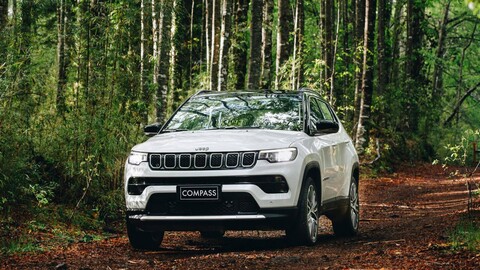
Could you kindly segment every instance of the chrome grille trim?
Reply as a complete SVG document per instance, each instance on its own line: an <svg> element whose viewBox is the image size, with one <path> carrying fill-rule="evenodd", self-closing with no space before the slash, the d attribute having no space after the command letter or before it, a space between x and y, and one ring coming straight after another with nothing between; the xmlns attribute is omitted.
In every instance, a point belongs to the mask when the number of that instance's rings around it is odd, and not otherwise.
<svg viewBox="0 0 480 270"><path fill-rule="evenodd" d="M197 169L202 169L206 168L206 167L208 163L207 154L203 154L203 153L201 154L195 154L194 157L194 167ZM204 158L204 164L203 168L202 166L197 166L197 158L201 156L205 157Z"/></svg>
<svg viewBox="0 0 480 270"><path fill-rule="evenodd" d="M237 152L195 153L151 153L148 157L148 163L151 170L212 170L239 169L246 169L254 167L258 159L258 152L254 151L247 152Z"/></svg>
<svg viewBox="0 0 480 270"><path fill-rule="evenodd" d="M243 153L242 154L242 159L241 163L242 167L248 168L253 166L255 164L256 158L256 153L254 152L245 152ZM247 155L253 155L253 159L251 163L252 164L245 164L244 158L245 160L245 155L249 154Z"/></svg>
<svg viewBox="0 0 480 270"><path fill-rule="evenodd" d="M234 168L238 167L239 163L239 154L237 153L227 153L225 157L225 166L228 168ZM233 156L235 155L236 157L236 164L234 165L229 165L229 157Z"/></svg>
<svg viewBox="0 0 480 270"><path fill-rule="evenodd" d="M209 163L211 168L214 169L218 169L222 167L223 163L223 154L219 153L212 153L211 155L210 153L210 157L209 161L210 161ZM214 155L220 155L220 165L218 166L213 166L212 163L212 159Z"/></svg>
<svg viewBox="0 0 480 270"><path fill-rule="evenodd" d="M180 168L183 169L188 169L190 168L192 164L191 163L191 155L189 154L180 154L179 156L178 154L178 159L179 159L178 163ZM188 158L188 166L182 166L182 162L184 158Z"/></svg>
<svg viewBox="0 0 480 270"><path fill-rule="evenodd" d="M152 168L154 169L158 169L162 167L162 158L160 154L151 154L149 158L149 162ZM159 161L158 166L153 166L156 165L152 160L153 158L157 158L158 156Z"/></svg>
<svg viewBox="0 0 480 270"><path fill-rule="evenodd" d="M164 167L167 169L174 169L176 166L176 155L174 154L165 154L164 157ZM167 159L169 158L173 158L174 165L172 166L167 166Z"/></svg>

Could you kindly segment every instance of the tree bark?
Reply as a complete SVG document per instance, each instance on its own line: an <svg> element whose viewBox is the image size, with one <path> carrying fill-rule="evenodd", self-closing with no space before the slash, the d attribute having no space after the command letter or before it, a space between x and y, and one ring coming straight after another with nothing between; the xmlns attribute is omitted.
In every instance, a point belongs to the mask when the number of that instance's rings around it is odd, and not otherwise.
<svg viewBox="0 0 480 270"><path fill-rule="evenodd" d="M325 80L329 85L331 84L333 69L333 35L334 23L333 25L334 20L333 11L334 7L333 0L324 0L324 18L325 16L324 25L324 43L325 52L324 50L325 72ZM328 93L329 101L333 103L334 96L333 89L329 89Z"/></svg>
<svg viewBox="0 0 480 270"><path fill-rule="evenodd" d="M296 0L295 14L294 27L295 32L294 39L294 51L292 65L292 89L299 89L303 81L303 49L304 23L304 0Z"/></svg>
<svg viewBox="0 0 480 270"><path fill-rule="evenodd" d="M364 45L363 55L362 92L360 106L360 110L356 135L356 147L360 154L362 153L368 144L369 138L369 133L371 125L371 109L373 92L374 68L374 55L371 53L374 49L374 42L376 11L376 0L367 0L365 3L365 18Z"/></svg>
<svg viewBox="0 0 480 270"><path fill-rule="evenodd" d="M245 39L245 33L247 21L248 13L249 0L237 0L237 8L235 18L235 45L232 49L234 65L234 73L237 77L236 80L235 87L238 91L245 88L245 81L247 66L247 45Z"/></svg>
<svg viewBox="0 0 480 270"><path fill-rule="evenodd" d="M68 63L65 53L66 41L66 6L68 3L63 0L59 0L57 3L57 62L57 89L56 104L57 114L63 115L66 109L65 104L65 94L67 80L67 76L66 72Z"/></svg>
<svg viewBox="0 0 480 270"><path fill-rule="evenodd" d="M146 41L145 34L145 25L146 21L145 6L145 0L141 0L140 21L140 70L139 74L140 78L139 82L140 84L140 94L144 103L148 105L148 91L145 80L146 75L145 70L145 45ZM142 113L142 120L145 125L148 121L148 110L144 110Z"/></svg>
<svg viewBox="0 0 480 270"><path fill-rule="evenodd" d="M390 73L389 77L393 87L395 88L399 88L399 81L400 68L398 59L400 59L400 46L402 31L402 15L405 3L405 0L398 0L395 5L394 17L392 22L393 22L392 50L391 65Z"/></svg>
<svg viewBox="0 0 480 270"><path fill-rule="evenodd" d="M156 122L162 123L166 120L167 99L170 69L171 36L172 8L170 0L160 0L161 9L159 19L159 42L158 73L156 93L156 100L155 104L156 114Z"/></svg>
<svg viewBox="0 0 480 270"><path fill-rule="evenodd" d="M276 63L275 89L280 89L283 80L284 80L282 72L283 67L284 63L288 60L289 56L290 47L289 40L290 26L292 19L290 15L289 0L278 0L278 10L277 33Z"/></svg>
<svg viewBox="0 0 480 270"><path fill-rule="evenodd" d="M444 10L444 15L440 23L439 30L438 43L436 52L436 56L434 64L433 81L432 104L439 104L440 99L443 93L443 58L444 58L447 33L447 26L449 18L449 12L450 8L451 0L448 0Z"/></svg>
<svg viewBox="0 0 480 270"><path fill-rule="evenodd" d="M231 18L232 4L230 0L222 0L222 22L221 29L220 52L219 72L218 76L219 78L218 89L219 91L223 91L227 90L228 70L229 58L229 54L228 54L230 46L231 30Z"/></svg>
<svg viewBox="0 0 480 270"><path fill-rule="evenodd" d="M363 83L362 78L362 71L363 67L362 60L363 58L360 52L361 50L363 53L365 18L365 0L357 0L355 6L355 36L354 40L355 44L354 60L355 72L355 80L354 103L354 112L353 116L354 128L354 135L358 128L358 122L360 111L360 106L362 86ZM353 137L356 138L356 136Z"/></svg>
<svg viewBox="0 0 480 270"><path fill-rule="evenodd" d="M261 72L261 65L262 29L263 9L263 5L262 0L252 0L251 11L250 38L250 56L248 72L248 89L258 89L260 84Z"/></svg>
<svg viewBox="0 0 480 270"><path fill-rule="evenodd" d="M262 36L262 77L261 84L263 89L271 89L271 78L272 56L272 36L273 20L273 16L274 0L263 0L263 13Z"/></svg>
<svg viewBox="0 0 480 270"><path fill-rule="evenodd" d="M220 51L220 39L221 19L221 15L220 11L221 5L221 0L212 0L213 5L212 8L212 31L211 58L210 81L210 90L217 90L218 88L219 61Z"/></svg>
<svg viewBox="0 0 480 270"><path fill-rule="evenodd" d="M0 33L6 28L8 16L8 0L0 0Z"/></svg>
<svg viewBox="0 0 480 270"><path fill-rule="evenodd" d="M407 36L405 52L406 56L405 67L407 98L405 106L407 113L406 129L414 132L418 130L419 108L418 100L421 98L425 80L423 76L423 65L424 61L421 51L423 43L423 37L424 33L422 25L424 21L425 3L418 0L408 0L407 5Z"/></svg>

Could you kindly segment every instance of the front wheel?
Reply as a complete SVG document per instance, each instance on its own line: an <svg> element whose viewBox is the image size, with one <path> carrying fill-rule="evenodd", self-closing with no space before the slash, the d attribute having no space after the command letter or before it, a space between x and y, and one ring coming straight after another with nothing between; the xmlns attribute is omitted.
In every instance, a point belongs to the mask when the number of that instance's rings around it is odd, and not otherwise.
<svg viewBox="0 0 480 270"><path fill-rule="evenodd" d="M333 221L333 229L335 234L339 236L353 236L357 234L359 226L359 203L358 188L356 178L352 177L350 186L349 195L349 204L346 213L337 219Z"/></svg>
<svg viewBox="0 0 480 270"><path fill-rule="evenodd" d="M138 228L127 219L127 232L130 244L134 249L149 250L153 250L157 249L160 245L163 239L164 235L164 231L154 232L147 232L139 230Z"/></svg>
<svg viewBox="0 0 480 270"><path fill-rule="evenodd" d="M310 246L316 244L318 233L318 218L319 213L318 204L318 194L317 189L312 178L308 177L302 188L299 203L299 213L298 218L286 232L288 241L293 244L308 245Z"/></svg>

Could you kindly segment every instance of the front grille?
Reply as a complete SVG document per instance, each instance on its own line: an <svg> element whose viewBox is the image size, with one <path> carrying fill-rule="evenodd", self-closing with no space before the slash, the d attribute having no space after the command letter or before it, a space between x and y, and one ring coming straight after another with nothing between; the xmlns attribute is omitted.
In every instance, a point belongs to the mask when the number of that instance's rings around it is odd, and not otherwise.
<svg viewBox="0 0 480 270"><path fill-rule="evenodd" d="M149 154L149 165L152 170L210 170L225 169L246 168L250 168L254 166L257 160L258 152L234 152L232 153L197 153L153 154Z"/></svg>
<svg viewBox="0 0 480 270"><path fill-rule="evenodd" d="M176 194L153 194L147 203L146 210L149 214L164 215L229 215L256 214L259 209L258 205L250 194L246 193L222 193L221 201L215 202L202 201L194 202L187 202L179 201Z"/></svg>

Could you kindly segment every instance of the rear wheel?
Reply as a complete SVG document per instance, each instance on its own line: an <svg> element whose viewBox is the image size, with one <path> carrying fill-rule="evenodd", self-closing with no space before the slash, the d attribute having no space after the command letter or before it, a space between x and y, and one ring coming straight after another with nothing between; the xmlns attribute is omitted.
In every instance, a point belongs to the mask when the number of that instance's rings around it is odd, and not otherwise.
<svg viewBox="0 0 480 270"><path fill-rule="evenodd" d="M316 243L318 234L318 216L319 212L318 205L318 195L317 188L314 183L313 178L308 177L302 188L299 203L299 213L298 218L290 228L286 230L287 238L291 244L308 245L313 245Z"/></svg>
<svg viewBox="0 0 480 270"><path fill-rule="evenodd" d="M353 236L358 233L359 221L359 203L358 188L356 178L352 177L350 186L349 195L349 204L347 210L343 216L337 218L333 222L333 229L335 234L339 236Z"/></svg>
<svg viewBox="0 0 480 270"><path fill-rule="evenodd" d="M164 235L164 231L154 232L147 232L139 230L139 228L133 224L127 219L127 232L130 243L132 247L136 249L149 250L153 250L157 249L160 245L163 239Z"/></svg>

